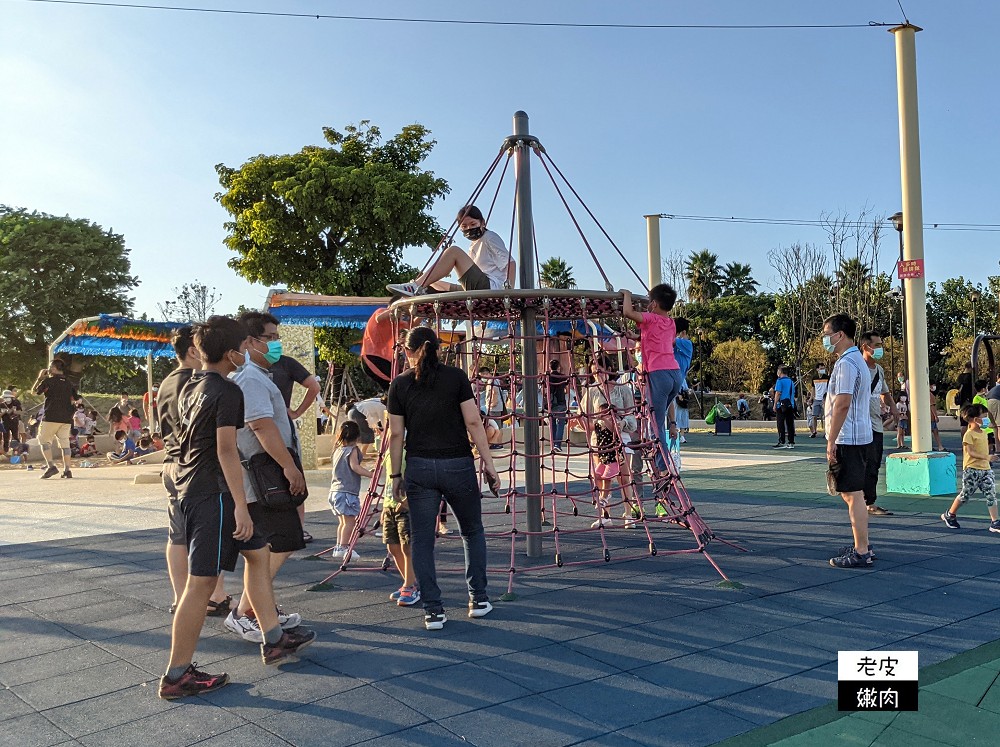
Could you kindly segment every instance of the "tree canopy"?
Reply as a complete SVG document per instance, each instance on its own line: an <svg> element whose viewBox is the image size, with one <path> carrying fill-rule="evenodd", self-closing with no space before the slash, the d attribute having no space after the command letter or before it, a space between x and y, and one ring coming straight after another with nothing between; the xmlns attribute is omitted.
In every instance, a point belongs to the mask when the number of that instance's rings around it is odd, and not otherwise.
<svg viewBox="0 0 1000 747"><path fill-rule="evenodd" d="M246 280L317 293L353 295L383 295L387 283L412 279L417 271L401 263L402 249L408 246L436 246L443 232L428 211L435 200L450 191L446 182L420 167L435 145L428 130L419 124L409 125L385 142L378 127L363 120L358 126L348 125L343 132L327 127L322 130L328 146L306 146L296 154L255 156L238 168L216 165L223 192L215 196L233 218L225 224L228 234L225 243L236 255L228 264Z"/></svg>
<svg viewBox="0 0 1000 747"><path fill-rule="evenodd" d="M540 265L539 282L541 286L556 289L568 289L576 287L576 281L573 274L573 269L562 257L551 257Z"/></svg>
<svg viewBox="0 0 1000 747"><path fill-rule="evenodd" d="M0 327L0 373L3 383L28 384L46 362L48 345L76 319L104 313L128 313L134 300L127 293L139 283L132 274L124 237L87 220L53 216L0 205Z"/></svg>
<svg viewBox="0 0 1000 747"><path fill-rule="evenodd" d="M718 255L706 249L696 252L692 252L686 263L686 270L685 275L688 286L688 297L692 302L703 303L718 297L722 292L722 272L718 263Z"/></svg>

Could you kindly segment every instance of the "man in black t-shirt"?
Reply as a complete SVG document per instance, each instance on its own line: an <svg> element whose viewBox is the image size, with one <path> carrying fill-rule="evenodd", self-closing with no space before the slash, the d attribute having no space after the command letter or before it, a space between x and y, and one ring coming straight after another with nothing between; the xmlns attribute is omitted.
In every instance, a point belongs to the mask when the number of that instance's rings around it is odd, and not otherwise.
<svg viewBox="0 0 1000 747"><path fill-rule="evenodd" d="M177 489L175 483L177 463L181 455L179 438L180 418L178 411L178 401L181 389L190 379L194 371L201 368L201 359L193 340L193 328L187 324L174 332L172 343L179 365L163 379L160 385L156 411L158 419L157 427L164 441L164 459L161 474L163 484L168 496L168 536L166 550L167 568L173 591L173 599L170 609L171 614L175 611L184 590L188 574L188 553L183 514L180 510ZM224 577L221 573L208 605L208 615L218 617L227 615L232 600L224 592Z"/></svg>
<svg viewBox="0 0 1000 747"><path fill-rule="evenodd" d="M60 472L55 465L55 452L52 446L51 462L46 447L54 443L62 452L63 478L71 478L70 461L70 440L75 404L79 397L75 387L65 376L65 363L60 359L54 359L48 368L41 371L32 388L33 393L44 396L44 407L37 438L46 468L40 479L48 479Z"/></svg>
<svg viewBox="0 0 1000 747"><path fill-rule="evenodd" d="M195 669L192 660L206 614L206 607L222 570L234 571L238 554L242 554L246 563L246 590L264 633L261 648L264 664L277 664L313 642L316 633L302 629L283 632L278 622L269 563L269 553L264 536L255 531L247 507L236 436L237 429L243 426L243 394L237 385L226 378L244 363L245 327L229 317L214 316L194 328L194 341L201 355L203 370L192 374L177 398L179 452L175 478L189 555L188 578L174 617L169 666L159 685L160 698L171 699L208 692L228 684L228 674L212 675Z"/></svg>

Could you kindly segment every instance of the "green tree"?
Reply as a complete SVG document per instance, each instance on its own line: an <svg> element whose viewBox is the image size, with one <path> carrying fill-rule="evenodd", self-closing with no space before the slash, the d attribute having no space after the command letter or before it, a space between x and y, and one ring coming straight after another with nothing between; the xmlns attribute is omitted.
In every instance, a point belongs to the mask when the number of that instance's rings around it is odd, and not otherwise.
<svg viewBox="0 0 1000 747"><path fill-rule="evenodd" d="M962 276L946 280L939 284L934 282L927 284L927 305L928 341L930 376L932 381L952 383L947 360L948 354L956 338L973 338L973 306L976 311L976 325L980 332L996 328L998 301L997 292L1000 288L1000 277L989 277L986 285L967 280Z"/></svg>
<svg viewBox="0 0 1000 747"><path fill-rule="evenodd" d="M176 298L157 304L162 321L189 322L203 322L214 313L216 306L223 296L214 288L196 280L191 283L186 283L180 288L172 288L173 292Z"/></svg>
<svg viewBox="0 0 1000 747"><path fill-rule="evenodd" d="M721 283L722 273L718 264L718 256L707 249L697 252L692 252L686 264L686 271L685 275L688 282L688 298L691 302L703 303L718 297L722 291Z"/></svg>
<svg viewBox="0 0 1000 747"><path fill-rule="evenodd" d="M757 281L752 277L752 267L747 264L733 262L727 264L722 268L720 284L722 289L721 296L751 295L755 293L759 285Z"/></svg>
<svg viewBox="0 0 1000 747"><path fill-rule="evenodd" d="M733 392L744 390L759 392L763 385L767 368L767 355L762 345L756 340L748 341L737 338L719 343L713 350L711 358L716 387Z"/></svg>
<svg viewBox="0 0 1000 747"><path fill-rule="evenodd" d="M345 127L343 133L327 127L322 130L329 147L307 146L293 155L258 155L236 169L220 164L215 167L224 191L215 196L233 218L224 225L229 233L224 243L238 255L230 260L230 266L246 280L318 293L354 295L384 295L386 283L413 279L417 271L401 263L402 249L408 246L436 246L443 233L429 211L435 199L449 192L447 182L420 168L435 144L426 128L415 123L383 143L379 128L364 121Z"/></svg>
<svg viewBox="0 0 1000 747"><path fill-rule="evenodd" d="M551 257L540 265L539 283L543 287L558 289L570 289L576 287L576 283L573 273L573 268L567 264L565 260L560 257Z"/></svg>
<svg viewBox="0 0 1000 747"><path fill-rule="evenodd" d="M123 236L89 221L0 206L0 318L0 381L28 385L47 360L47 346L76 319L104 313L128 313L134 300L126 294L139 283L131 274L128 253Z"/></svg>

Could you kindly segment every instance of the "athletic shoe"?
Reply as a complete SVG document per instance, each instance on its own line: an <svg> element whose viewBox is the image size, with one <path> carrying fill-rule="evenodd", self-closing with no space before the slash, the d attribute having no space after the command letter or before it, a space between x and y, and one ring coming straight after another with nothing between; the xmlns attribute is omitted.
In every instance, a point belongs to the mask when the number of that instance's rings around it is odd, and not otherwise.
<svg viewBox="0 0 1000 747"><path fill-rule="evenodd" d="M960 524L958 523L956 515L949 513L951 512L946 512L941 515L941 520L945 523L948 528L953 529L960 529Z"/></svg>
<svg viewBox="0 0 1000 747"><path fill-rule="evenodd" d="M446 524L442 523L438 528L437 535L442 537L451 534L451 530Z"/></svg>
<svg viewBox="0 0 1000 747"><path fill-rule="evenodd" d="M489 447L490 450L496 451L503 450L504 448L504 444L491 444Z"/></svg>
<svg viewBox="0 0 1000 747"><path fill-rule="evenodd" d="M54 476L60 472L56 466L53 465L48 467L44 473L40 477L40 479L48 479Z"/></svg>
<svg viewBox="0 0 1000 747"><path fill-rule="evenodd" d="M842 548L837 552L840 557L849 553L855 549L853 544ZM873 561L878 560L873 547L870 543L868 546L868 553Z"/></svg>
<svg viewBox="0 0 1000 747"><path fill-rule="evenodd" d="M263 643L263 634L257 620L244 615L237 618L237 611L233 610L226 618L224 622L225 629L230 632L243 638L244 640L260 644Z"/></svg>
<svg viewBox="0 0 1000 747"><path fill-rule="evenodd" d="M65 469L60 477L65 478L69 479L73 477L71 470L67 469L66 470Z"/></svg>
<svg viewBox="0 0 1000 747"><path fill-rule="evenodd" d="M867 508L869 515L876 516L892 516L893 513L875 504L871 504Z"/></svg>
<svg viewBox="0 0 1000 747"><path fill-rule="evenodd" d="M261 643L262 660L265 665L272 665L287 661L296 656L298 652L310 645L316 639L316 633L312 630L284 631L281 637L275 644Z"/></svg>
<svg viewBox="0 0 1000 747"><path fill-rule="evenodd" d="M996 533L1000 533L1000 520L991 522L990 526L988 531Z"/></svg>
<svg viewBox="0 0 1000 747"><path fill-rule="evenodd" d="M447 621L446 615L443 609L436 612L426 612L424 620L425 629L430 630L441 630Z"/></svg>
<svg viewBox="0 0 1000 747"><path fill-rule="evenodd" d="M301 625L302 621L301 615L298 613L284 613L280 606L276 606L275 610L276 610L280 627L284 630L291 630L296 628Z"/></svg>
<svg viewBox="0 0 1000 747"><path fill-rule="evenodd" d="M668 512L665 506L660 503L656 503L655 514L658 517L664 517L668 516Z"/></svg>
<svg viewBox="0 0 1000 747"><path fill-rule="evenodd" d="M687 442L687 440L684 435L681 435L680 438L680 443L683 444Z"/></svg>
<svg viewBox="0 0 1000 747"><path fill-rule="evenodd" d="M591 524L591 528L596 528L603 527L604 525L604 519L600 518L596 520Z"/></svg>
<svg viewBox="0 0 1000 747"><path fill-rule="evenodd" d="M793 450L795 448L795 444L791 443L785 445L785 449L789 450Z"/></svg>
<svg viewBox="0 0 1000 747"><path fill-rule="evenodd" d="M392 592L389 596L389 600L393 602L397 602L402 595L403 592L406 587L402 587L396 591Z"/></svg>
<svg viewBox="0 0 1000 747"><path fill-rule="evenodd" d="M410 606L418 602L421 598L419 589L415 585L410 587L405 587L400 590L400 595L397 600L397 606Z"/></svg>
<svg viewBox="0 0 1000 747"><path fill-rule="evenodd" d="M347 554L347 548L339 546L336 546L329 554L329 558L332 560L342 560L346 558ZM355 561L360 560L360 556L357 552L352 550L350 558L351 561Z"/></svg>
<svg viewBox="0 0 1000 747"><path fill-rule="evenodd" d="M427 293L426 289L414 283L404 283L402 284L389 284L385 286L393 295L397 295L405 297L410 297L422 295Z"/></svg>
<svg viewBox="0 0 1000 747"><path fill-rule="evenodd" d="M221 688L229 683L229 676L225 673L214 675L197 670L193 662L179 679L171 681L164 675L160 680L158 694L160 698L170 700L192 695L197 695Z"/></svg>
<svg viewBox="0 0 1000 747"><path fill-rule="evenodd" d="M830 566L837 568L863 568L871 566L873 562L871 552L860 555L856 552L855 548L851 547L850 551L838 557L829 559Z"/></svg>
<svg viewBox="0 0 1000 747"><path fill-rule="evenodd" d="M813 439L817 437L818 434L816 433L811 433L809 437L809 438Z"/></svg>
<svg viewBox="0 0 1000 747"><path fill-rule="evenodd" d="M556 453L560 454L562 453L562 449L559 445L555 445L551 448L553 448L553 452Z"/></svg>
<svg viewBox="0 0 1000 747"><path fill-rule="evenodd" d="M468 615L471 618L480 618L486 616L492 611L493 607L488 598L487 600L477 601L470 601Z"/></svg>
<svg viewBox="0 0 1000 747"><path fill-rule="evenodd" d="M784 442L780 442L771 447L773 449L782 449L786 448Z"/></svg>

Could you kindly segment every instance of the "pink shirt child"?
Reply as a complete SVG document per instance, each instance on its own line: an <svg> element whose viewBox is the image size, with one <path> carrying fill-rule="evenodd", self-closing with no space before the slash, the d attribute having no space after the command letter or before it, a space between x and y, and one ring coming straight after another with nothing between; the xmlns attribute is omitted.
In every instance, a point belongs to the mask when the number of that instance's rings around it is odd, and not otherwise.
<svg viewBox="0 0 1000 747"><path fill-rule="evenodd" d="M674 355L674 344L676 336L676 330L675 323L673 318L646 312L641 314L642 320L638 326L640 331L643 366L646 371L669 370L680 369Z"/></svg>

